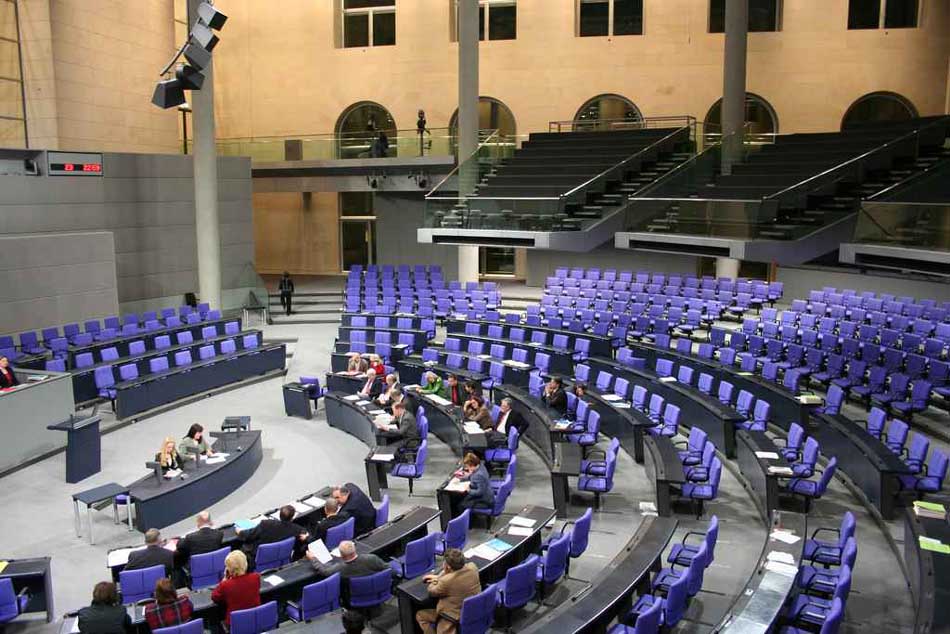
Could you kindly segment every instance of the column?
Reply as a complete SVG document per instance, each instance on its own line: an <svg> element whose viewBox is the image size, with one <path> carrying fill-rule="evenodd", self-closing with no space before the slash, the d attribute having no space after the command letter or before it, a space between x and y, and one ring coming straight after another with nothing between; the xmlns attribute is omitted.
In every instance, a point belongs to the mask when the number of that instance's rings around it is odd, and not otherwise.
<svg viewBox="0 0 950 634"><path fill-rule="evenodd" d="M725 29L723 94L721 112L722 133L727 139L723 145L722 170L724 174L731 174L731 165L741 157L742 143L741 134L744 126L745 110L748 18L748 0L725 0ZM735 138L728 136L736 132Z"/></svg>
<svg viewBox="0 0 950 634"><path fill-rule="evenodd" d="M735 279L739 277L739 272L741 261L733 258L718 257L716 258L715 267L716 277L719 278L723 277L728 278Z"/></svg>
<svg viewBox="0 0 950 634"><path fill-rule="evenodd" d="M479 19L478 0L458 0L458 133L459 194L461 198L473 192L478 178L478 169L477 160L465 161L478 149L478 138L479 58L478 54L479 38ZM460 282L479 281L479 246L458 246L458 274Z"/></svg>
<svg viewBox="0 0 950 634"><path fill-rule="evenodd" d="M213 309L221 309L221 266L219 228L217 163L213 89L213 60L204 70L205 79L201 91L191 91L193 135L193 155L198 272L200 301L209 303ZM188 0L189 24L193 24L197 17L198 0Z"/></svg>

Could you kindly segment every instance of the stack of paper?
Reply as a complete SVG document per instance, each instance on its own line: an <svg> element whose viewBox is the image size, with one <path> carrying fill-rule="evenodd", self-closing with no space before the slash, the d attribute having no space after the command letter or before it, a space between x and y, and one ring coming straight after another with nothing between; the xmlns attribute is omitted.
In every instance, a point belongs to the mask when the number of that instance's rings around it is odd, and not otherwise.
<svg viewBox="0 0 950 634"><path fill-rule="evenodd" d="M522 516L514 516L509 522L511 525L524 527L531 528L538 522L534 519L521 517Z"/></svg>
<svg viewBox="0 0 950 634"><path fill-rule="evenodd" d="M356 402L356 404L361 407L371 406L371 402L368 400L361 400Z"/></svg>
<svg viewBox="0 0 950 634"><path fill-rule="evenodd" d="M530 536L534 532L533 529L528 528L519 526L508 526L508 533L515 536Z"/></svg>
<svg viewBox="0 0 950 634"><path fill-rule="evenodd" d="M181 475L182 471L179 469L171 469L164 474L165 479L172 479L180 475Z"/></svg>
<svg viewBox="0 0 950 634"><path fill-rule="evenodd" d="M804 395L800 395L798 399L801 404L808 405L822 405L824 402L820 396L812 394L806 394Z"/></svg>
<svg viewBox="0 0 950 634"><path fill-rule="evenodd" d="M467 492L469 488L469 483L465 481L461 481L457 478L453 478L445 485L444 490L451 492Z"/></svg>
<svg viewBox="0 0 950 634"><path fill-rule="evenodd" d="M205 462L209 465L219 464L226 462L227 458L226 456L215 455L207 458Z"/></svg>
<svg viewBox="0 0 950 634"><path fill-rule="evenodd" d="M302 502L294 501L287 504L293 506L297 514L307 513L313 510L314 508Z"/></svg>
<svg viewBox="0 0 950 634"><path fill-rule="evenodd" d="M389 462L394 461L395 455L391 453L375 453L372 457L373 461L385 462Z"/></svg>
<svg viewBox="0 0 950 634"><path fill-rule="evenodd" d="M790 545L798 542L801 538L788 530L782 529L774 529L770 535L771 538Z"/></svg>
<svg viewBox="0 0 950 634"><path fill-rule="evenodd" d="M791 553L778 551L773 551L768 554L767 559L770 561L775 561L791 565L795 565L795 558Z"/></svg>
<svg viewBox="0 0 950 634"><path fill-rule="evenodd" d="M352 394L347 396L346 397L345 395L344 400L351 401L356 401L360 399L360 395L356 394Z"/></svg>
<svg viewBox="0 0 950 634"><path fill-rule="evenodd" d="M930 502L918 501L913 501L913 510L918 517L922 517L934 519L944 519L946 516L946 509L942 504Z"/></svg>
<svg viewBox="0 0 950 634"><path fill-rule="evenodd" d="M325 564L332 561L332 556L322 540L319 539L309 544L308 549L309 552L314 555L319 562Z"/></svg>
<svg viewBox="0 0 950 634"><path fill-rule="evenodd" d="M603 394L602 397L604 400L612 402L614 401L618 401L622 400L622 397L616 394Z"/></svg>
<svg viewBox="0 0 950 634"><path fill-rule="evenodd" d="M613 405L612 406L618 409L628 409L632 408L630 403L622 402L615 402L611 404Z"/></svg>
<svg viewBox="0 0 950 634"><path fill-rule="evenodd" d="M919 536L919 545L922 550L924 550L941 554L950 554L950 545L944 544L940 540L923 536Z"/></svg>
<svg viewBox="0 0 950 634"><path fill-rule="evenodd" d="M756 451L755 454L757 458L761 459L765 459L774 460L779 458L778 453L765 451Z"/></svg>
<svg viewBox="0 0 950 634"><path fill-rule="evenodd" d="M771 475L786 476L790 476L794 475L794 471L790 467L776 466L768 466L768 473Z"/></svg>
<svg viewBox="0 0 950 634"><path fill-rule="evenodd" d="M766 570L778 573L788 577L795 577L798 573L798 567L794 565L788 565L790 564L769 560L765 566Z"/></svg>
<svg viewBox="0 0 950 634"><path fill-rule="evenodd" d="M573 422L565 419L555 421L554 425L553 425L556 430L562 430L570 428Z"/></svg>
<svg viewBox="0 0 950 634"><path fill-rule="evenodd" d="M476 356L478 357L476 358L483 360L488 360L492 358L490 354L480 354Z"/></svg>
<svg viewBox="0 0 950 634"><path fill-rule="evenodd" d="M676 378L671 376L664 376L666 377L661 377L660 376L659 381L665 383L669 383L676 382Z"/></svg>
<svg viewBox="0 0 950 634"><path fill-rule="evenodd" d="M649 501L640 501L639 504L639 510L643 515L654 516L658 515L657 510L656 503Z"/></svg>
<svg viewBox="0 0 950 634"><path fill-rule="evenodd" d="M131 547L115 549L107 553L107 567L112 568L119 566L124 566L128 561L130 554L135 551L143 549L144 546L140 547Z"/></svg>
<svg viewBox="0 0 950 634"><path fill-rule="evenodd" d="M435 394L431 394L427 396L427 399L435 403L443 406L447 406L451 405L451 401L444 398Z"/></svg>
<svg viewBox="0 0 950 634"><path fill-rule="evenodd" d="M463 424L463 430L468 434L483 434L484 430L480 426L479 424L473 421L465 421Z"/></svg>
<svg viewBox="0 0 950 634"><path fill-rule="evenodd" d="M325 506L326 500L320 497L316 496L312 496L303 501L306 504L315 509L320 509Z"/></svg>

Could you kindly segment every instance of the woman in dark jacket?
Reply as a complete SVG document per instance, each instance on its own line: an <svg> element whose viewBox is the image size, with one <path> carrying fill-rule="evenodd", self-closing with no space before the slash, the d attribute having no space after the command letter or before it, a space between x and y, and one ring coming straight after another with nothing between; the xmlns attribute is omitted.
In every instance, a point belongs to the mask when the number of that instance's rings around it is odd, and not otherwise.
<svg viewBox="0 0 950 634"><path fill-rule="evenodd" d="M91 605L80 610L78 614L78 626L81 634L126 634L133 631L131 620L124 606L119 603L115 583L103 581L96 584Z"/></svg>
<svg viewBox="0 0 950 634"><path fill-rule="evenodd" d="M9 360L6 356L0 355L0 388L6 388L13 387L19 384L19 382L12 367L9 363Z"/></svg>

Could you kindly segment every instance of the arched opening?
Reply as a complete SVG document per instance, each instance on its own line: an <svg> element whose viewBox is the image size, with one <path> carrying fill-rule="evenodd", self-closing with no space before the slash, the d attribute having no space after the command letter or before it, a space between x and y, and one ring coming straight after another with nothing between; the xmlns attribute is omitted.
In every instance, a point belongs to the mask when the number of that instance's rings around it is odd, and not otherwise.
<svg viewBox="0 0 950 634"><path fill-rule="evenodd" d="M869 123L898 122L918 117L917 110L909 100L899 94L888 92L875 92L864 96L855 101L849 108L843 118L841 126L842 130L857 125Z"/></svg>
<svg viewBox="0 0 950 634"><path fill-rule="evenodd" d="M579 130L613 129L619 127L623 127L627 124L636 124L642 121L642 115L638 107L630 100L620 95L614 94L603 94L588 100L579 108L573 119L579 123L575 124L574 129Z"/></svg>
<svg viewBox="0 0 950 634"><path fill-rule="evenodd" d="M480 133L492 130L498 130L500 135L507 136L514 136L517 132L516 120L510 109L502 102L491 97L481 96L479 100L478 115L478 125ZM456 109L450 120L450 134L453 139L457 136L458 124L458 109ZM453 150L455 145L453 140Z"/></svg>
<svg viewBox="0 0 950 634"><path fill-rule="evenodd" d="M395 139L397 132L397 126L390 112L383 106L375 102L363 101L348 107L339 117L335 130L339 138L337 158L349 158L395 156Z"/></svg>
<svg viewBox="0 0 950 634"><path fill-rule="evenodd" d="M748 132L752 134L773 134L778 132L779 128L778 119L774 109L769 102L760 96L752 93L746 93L745 106L745 122L749 125ZM709 110L704 120L704 125L708 134L721 132L721 120L722 100L720 97Z"/></svg>

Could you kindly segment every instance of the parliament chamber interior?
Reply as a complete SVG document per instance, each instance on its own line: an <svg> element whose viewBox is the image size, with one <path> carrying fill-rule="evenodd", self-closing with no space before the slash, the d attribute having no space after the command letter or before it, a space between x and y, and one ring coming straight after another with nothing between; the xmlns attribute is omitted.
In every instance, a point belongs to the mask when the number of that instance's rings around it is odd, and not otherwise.
<svg viewBox="0 0 950 634"><path fill-rule="evenodd" d="M950 317L950 4L942 0L174 0L0 0L0 628L11 634L341 634L659 634L945 634L950 627Z"/></svg>

